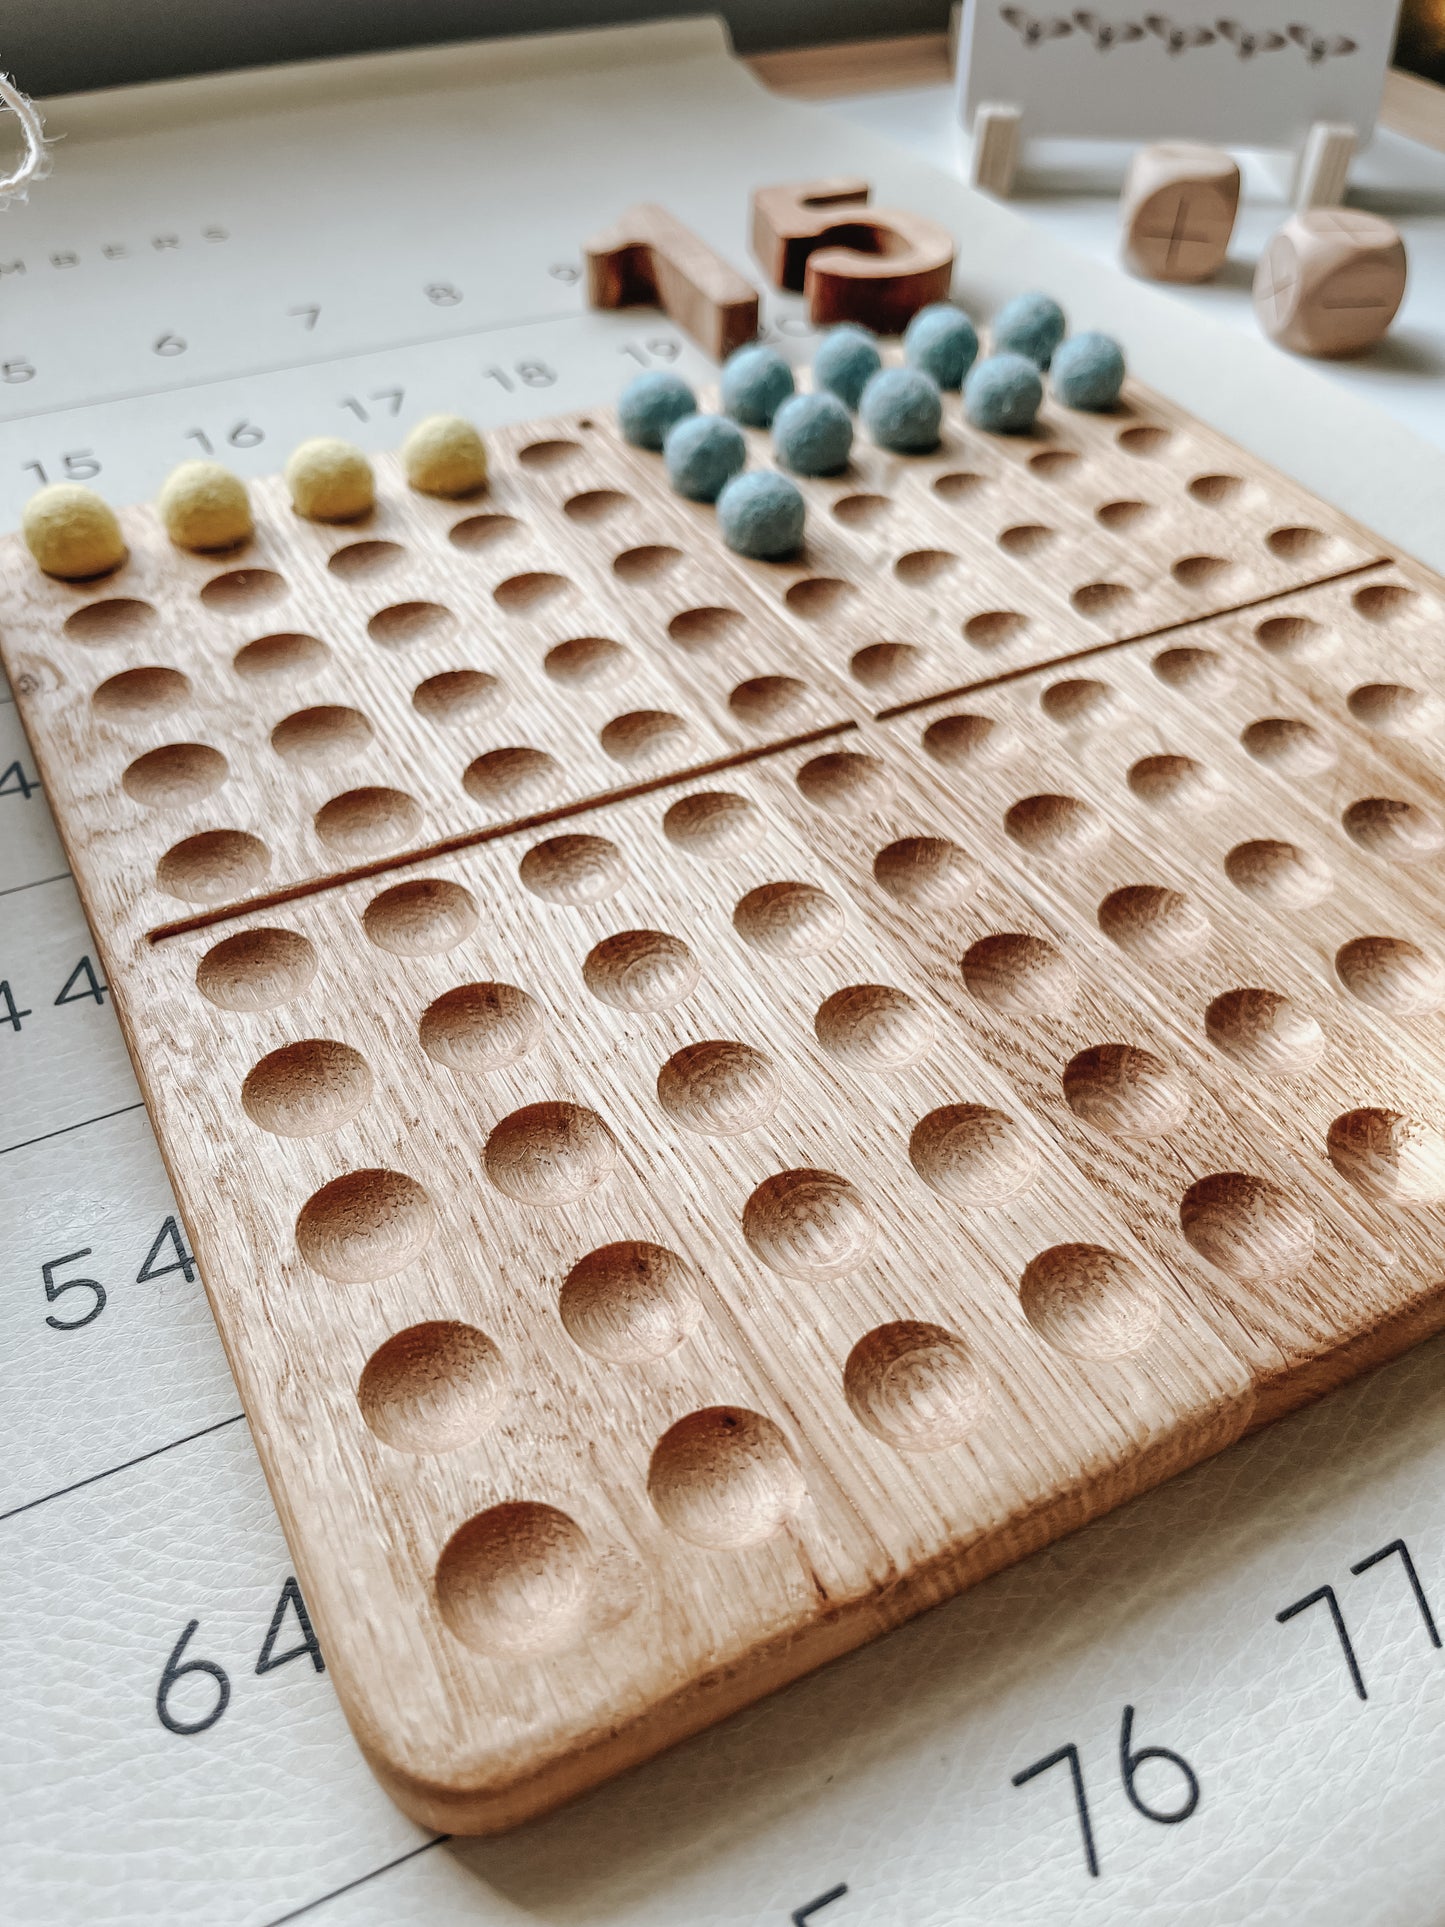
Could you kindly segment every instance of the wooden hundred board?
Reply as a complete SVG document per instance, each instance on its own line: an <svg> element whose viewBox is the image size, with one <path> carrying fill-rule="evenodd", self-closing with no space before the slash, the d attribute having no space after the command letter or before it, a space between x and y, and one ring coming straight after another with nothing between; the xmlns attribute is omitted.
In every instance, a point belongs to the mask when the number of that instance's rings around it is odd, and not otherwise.
<svg viewBox="0 0 1445 1927"><path fill-rule="evenodd" d="M497 432L489 490L465 504L416 497L384 460L376 513L344 529L300 522L276 481L256 488L257 538L226 559L177 553L147 507L123 515L131 560L103 583L48 581L13 539L0 561L0 644L95 931L137 1068L337 1689L370 1763L409 1814L446 1831L493 1831L538 1812L939 1600L1445 1324L1445 1092L1441 587L1334 512L1144 390L1109 417L1046 413L1034 437L986 438L950 415L936 455L901 459L861 446L847 475L810 483L807 548L788 565L741 562L602 412Z"/></svg>

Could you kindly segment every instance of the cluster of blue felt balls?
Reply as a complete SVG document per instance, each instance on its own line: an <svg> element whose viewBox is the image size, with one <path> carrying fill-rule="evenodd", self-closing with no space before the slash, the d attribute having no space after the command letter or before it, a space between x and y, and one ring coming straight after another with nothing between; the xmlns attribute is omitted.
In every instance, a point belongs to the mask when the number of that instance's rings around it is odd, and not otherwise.
<svg viewBox="0 0 1445 1927"><path fill-rule="evenodd" d="M1032 292L1009 300L993 319L991 354L979 360L979 336L969 316L951 303L932 304L915 313L903 336L904 366L884 368L875 336L851 322L825 332L814 356L812 392L797 393L791 366L773 349L757 342L736 350L723 365L721 377L722 414L700 414L695 393L679 375L660 371L641 374L624 391L618 408L622 433L631 443L662 452L670 483L682 496L716 504L722 539L739 554L777 560L796 552L803 539L806 503L796 484L777 470L746 471L747 447L740 427L770 428L780 465L803 477L836 474L848 465L856 413L875 444L901 453L927 453L940 442L943 391L961 389L965 416L986 432L1023 433L1031 429L1042 401L1044 370L1056 400L1071 408L1102 412L1115 406L1126 374L1123 354L1114 339L1092 331L1066 337L1066 317L1055 299Z"/></svg>

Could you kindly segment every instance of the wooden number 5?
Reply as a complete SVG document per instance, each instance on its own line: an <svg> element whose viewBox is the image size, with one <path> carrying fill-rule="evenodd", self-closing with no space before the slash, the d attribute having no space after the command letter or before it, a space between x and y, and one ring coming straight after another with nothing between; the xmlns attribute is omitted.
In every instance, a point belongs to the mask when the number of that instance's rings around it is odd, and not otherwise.
<svg viewBox="0 0 1445 1927"><path fill-rule="evenodd" d="M949 296L954 258L953 237L934 221L904 211L869 207L870 184L852 176L811 182L776 185L755 190L752 199L752 246L770 279L778 286L806 292L814 324L857 321L881 333L898 333L919 308Z"/></svg>

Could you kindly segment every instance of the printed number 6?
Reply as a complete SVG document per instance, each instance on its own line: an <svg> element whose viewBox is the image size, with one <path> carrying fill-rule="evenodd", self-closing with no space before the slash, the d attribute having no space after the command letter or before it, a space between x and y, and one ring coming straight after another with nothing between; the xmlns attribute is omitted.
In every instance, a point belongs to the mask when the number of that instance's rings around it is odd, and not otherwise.
<svg viewBox="0 0 1445 1927"><path fill-rule="evenodd" d="M205 1731L219 1720L229 1704L231 1689L228 1677L219 1665L208 1660L194 1659L181 1663L181 1656L200 1622L194 1618L188 1624L169 1656L158 1686L155 1705L159 1720L166 1729L178 1735L193 1735ZM178 1719L167 1707L168 1696L176 1682L186 1674L204 1673L216 1681L217 1697L212 1710L193 1720Z"/></svg>
<svg viewBox="0 0 1445 1927"><path fill-rule="evenodd" d="M84 1289L94 1294L94 1302L91 1308L78 1318L67 1320L47 1314L46 1323L58 1331L75 1331L88 1324L98 1317L106 1305L106 1291L100 1283L92 1279L79 1279L57 1282L53 1274L61 1267L90 1255L93 1248L85 1248L42 1264L42 1275L47 1302L54 1303L66 1292L76 1289Z"/></svg>

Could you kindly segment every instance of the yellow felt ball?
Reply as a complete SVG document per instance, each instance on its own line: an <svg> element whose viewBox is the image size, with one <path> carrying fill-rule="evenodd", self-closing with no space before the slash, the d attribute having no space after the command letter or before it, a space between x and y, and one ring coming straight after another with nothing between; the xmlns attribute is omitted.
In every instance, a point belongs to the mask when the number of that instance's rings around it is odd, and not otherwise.
<svg viewBox="0 0 1445 1927"><path fill-rule="evenodd" d="M254 530L247 491L243 481L217 462L190 459L173 470L163 485L158 500L159 512L172 541L179 547L200 552L231 549L248 539Z"/></svg>
<svg viewBox="0 0 1445 1927"><path fill-rule="evenodd" d="M325 522L342 522L355 519L369 512L375 504L375 483L371 465L359 449L337 438L323 437L300 443L287 461L284 473L296 511L304 517Z"/></svg>
<svg viewBox="0 0 1445 1927"><path fill-rule="evenodd" d="M41 570L60 579L79 580L104 574L118 567L128 554L115 513L97 493L76 483L56 483L43 488L28 500L22 515L22 535Z"/></svg>
<svg viewBox="0 0 1445 1927"><path fill-rule="evenodd" d="M468 421L455 416L435 415L425 418L411 430L403 445L402 456L408 483L418 491L442 497L457 497L474 492L485 484L488 472L486 451L480 432Z"/></svg>

